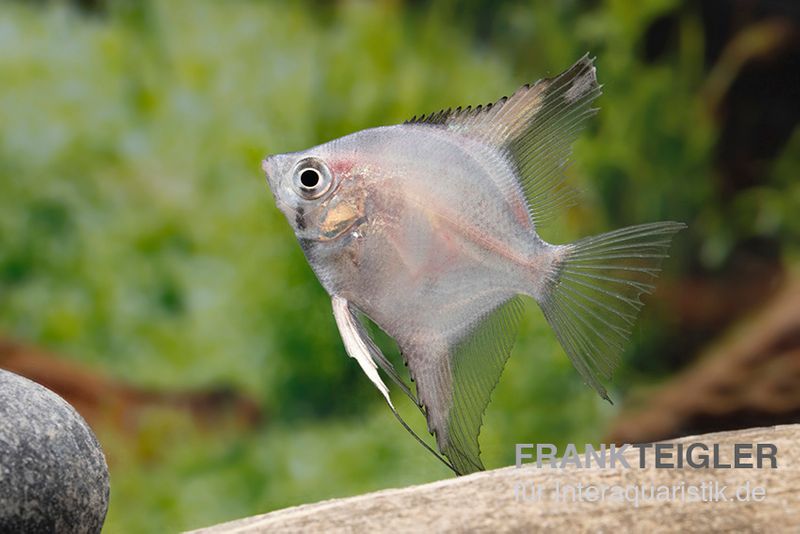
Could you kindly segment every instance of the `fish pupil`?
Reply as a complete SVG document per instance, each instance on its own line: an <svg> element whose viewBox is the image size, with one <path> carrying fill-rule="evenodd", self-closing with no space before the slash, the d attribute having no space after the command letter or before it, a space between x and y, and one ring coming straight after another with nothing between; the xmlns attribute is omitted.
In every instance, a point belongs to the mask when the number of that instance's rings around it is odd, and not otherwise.
<svg viewBox="0 0 800 534"><path fill-rule="evenodd" d="M316 187L320 181L320 177L319 172L313 169L306 169L301 172L300 177L300 181L303 186L310 189Z"/></svg>

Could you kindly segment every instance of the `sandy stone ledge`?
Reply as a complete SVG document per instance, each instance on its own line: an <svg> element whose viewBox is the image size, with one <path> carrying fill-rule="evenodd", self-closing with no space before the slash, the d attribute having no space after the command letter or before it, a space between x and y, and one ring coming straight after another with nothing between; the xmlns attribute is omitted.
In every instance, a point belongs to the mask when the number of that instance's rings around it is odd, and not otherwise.
<svg viewBox="0 0 800 534"><path fill-rule="evenodd" d="M217 534L279 532L467 532L552 531L573 532L729 532L800 532L800 424L683 437L669 442L688 444L702 441L710 448L719 443L722 462L730 463L735 443L769 443L777 446L778 468L742 469L687 468L655 469L652 452L648 453L649 467L639 469L639 451L633 448L624 454L633 468L565 468L509 467L407 488L386 490L359 496L303 505L193 531L197 534ZM684 487L685 499L641 500L637 506L623 498L615 498L610 488L604 501L596 500L601 486L643 487L648 495L652 486ZM726 502L689 502L688 486L725 487ZM576 502L565 485L583 485L583 499ZM766 491L760 501L752 499L757 487ZM532 486L542 488L542 498L535 498ZM555 499L556 488L561 488L564 498ZM737 490L750 498L737 501Z"/></svg>

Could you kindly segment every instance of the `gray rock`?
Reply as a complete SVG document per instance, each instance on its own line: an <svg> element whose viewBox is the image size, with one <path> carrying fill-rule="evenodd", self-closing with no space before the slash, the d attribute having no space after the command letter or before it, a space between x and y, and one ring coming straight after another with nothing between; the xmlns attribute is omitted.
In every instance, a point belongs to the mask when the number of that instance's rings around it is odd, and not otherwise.
<svg viewBox="0 0 800 534"><path fill-rule="evenodd" d="M78 413L62 398L40 385L9 372L0 370L0 532L41 533L100 533L107 512L109 493L109 477L104 455L92 431Z"/></svg>

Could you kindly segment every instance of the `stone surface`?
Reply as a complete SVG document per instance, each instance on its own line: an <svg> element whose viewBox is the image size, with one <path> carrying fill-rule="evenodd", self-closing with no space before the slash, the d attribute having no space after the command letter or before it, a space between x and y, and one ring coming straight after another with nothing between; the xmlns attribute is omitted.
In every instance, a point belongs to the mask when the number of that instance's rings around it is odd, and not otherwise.
<svg viewBox="0 0 800 534"><path fill-rule="evenodd" d="M0 369L0 532L22 532L95 533L101 530L108 506L109 492L108 470L103 453L93 433L77 412L59 396L34 382Z"/></svg>
<svg viewBox="0 0 800 534"><path fill-rule="evenodd" d="M638 468L638 450L632 448L625 455L633 468L565 468L509 467L402 489L387 490L359 496L299 506L195 531L206 534L238 534L264 532L646 532L797 532L800 525L800 447L800 424L679 438L669 443L689 443L720 444L722 463L729 462L735 443L771 443L777 447L777 468L748 469L694 468L657 469L653 467ZM585 499L574 502L566 491L564 500L553 500L554 491L558 484L592 486L682 487L718 484L713 493L725 485L720 496L727 497L727 502L713 502L646 499L636 504L611 499L591 501L597 495L586 490ZM533 498L531 483L544 489L541 500ZM737 491L746 487L739 495L754 497L749 500L737 500ZM765 494L756 493L756 487L764 488Z"/></svg>

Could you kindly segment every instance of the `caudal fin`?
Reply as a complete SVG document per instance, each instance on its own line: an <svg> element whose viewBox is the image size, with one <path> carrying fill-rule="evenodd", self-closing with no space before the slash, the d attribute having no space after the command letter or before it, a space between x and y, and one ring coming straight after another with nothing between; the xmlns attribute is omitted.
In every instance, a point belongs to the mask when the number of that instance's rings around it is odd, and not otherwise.
<svg viewBox="0 0 800 534"><path fill-rule="evenodd" d="M682 222L660 222L634 226L583 239L563 247L561 261L555 266L550 283L539 303L547 320L554 330L563 348L582 377L605 399L610 400L599 378L608 379L618 363L639 311L643 304L640 298L643 293L651 293L663 259L668 256L667 252L674 234L686 227Z"/></svg>

